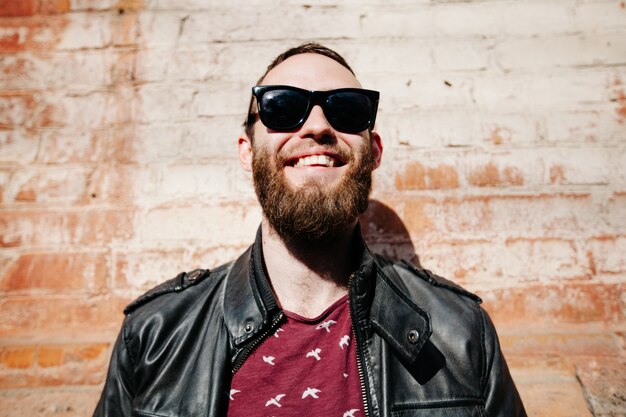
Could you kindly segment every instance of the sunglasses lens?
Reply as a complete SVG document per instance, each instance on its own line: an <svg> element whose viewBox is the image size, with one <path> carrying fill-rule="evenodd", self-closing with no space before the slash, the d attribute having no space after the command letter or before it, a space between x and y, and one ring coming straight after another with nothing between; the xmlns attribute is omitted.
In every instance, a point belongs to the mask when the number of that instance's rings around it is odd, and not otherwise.
<svg viewBox="0 0 626 417"><path fill-rule="evenodd" d="M265 92L262 97L260 104L260 114L263 124L273 129L280 130L287 130L296 128L306 114L309 105L309 101L306 95L296 91L281 89L276 89Z"/></svg>
<svg viewBox="0 0 626 417"><path fill-rule="evenodd" d="M327 100L324 113L330 123L335 129L346 132L359 132L367 129L371 121L374 110L372 100L366 95L359 92L339 92L329 96Z"/></svg>

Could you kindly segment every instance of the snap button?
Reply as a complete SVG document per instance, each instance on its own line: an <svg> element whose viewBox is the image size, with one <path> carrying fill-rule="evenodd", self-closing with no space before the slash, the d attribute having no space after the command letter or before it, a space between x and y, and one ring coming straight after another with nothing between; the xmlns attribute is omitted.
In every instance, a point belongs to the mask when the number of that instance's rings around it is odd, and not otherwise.
<svg viewBox="0 0 626 417"><path fill-rule="evenodd" d="M407 337L409 342L412 344L418 343L417 342L419 338L419 332L415 330L410 330Z"/></svg>
<svg viewBox="0 0 626 417"><path fill-rule="evenodd" d="M244 327L244 331L247 333L253 332L252 331L253 327L252 324L248 323L246 323Z"/></svg>

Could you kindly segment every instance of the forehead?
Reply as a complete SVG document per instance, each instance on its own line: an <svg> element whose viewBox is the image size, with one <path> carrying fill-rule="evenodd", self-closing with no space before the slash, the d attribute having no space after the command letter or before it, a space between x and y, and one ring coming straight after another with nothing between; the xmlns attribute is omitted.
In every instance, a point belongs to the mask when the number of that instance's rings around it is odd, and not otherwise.
<svg viewBox="0 0 626 417"><path fill-rule="evenodd" d="M268 72L261 84L264 85L288 85L311 90L326 90L349 87L361 87L360 83L351 72L336 61L328 57L322 55L311 53L306 53L293 56L287 59Z"/></svg>

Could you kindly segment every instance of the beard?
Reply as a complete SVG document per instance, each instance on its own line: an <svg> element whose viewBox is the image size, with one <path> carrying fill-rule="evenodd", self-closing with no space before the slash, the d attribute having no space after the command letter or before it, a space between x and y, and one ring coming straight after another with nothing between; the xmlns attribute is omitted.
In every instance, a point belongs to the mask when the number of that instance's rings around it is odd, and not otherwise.
<svg viewBox="0 0 626 417"><path fill-rule="evenodd" d="M270 224L282 239L289 241L322 242L333 239L346 229L367 209L372 180L372 172L374 168L374 158L369 140L365 139L358 160L354 155L333 146L326 147L339 155L341 160L349 165L348 170L336 185L330 186L317 179L312 179L294 190L287 182L284 173L286 157L278 155L274 159L265 147L255 147L252 165L255 190L264 214Z"/></svg>

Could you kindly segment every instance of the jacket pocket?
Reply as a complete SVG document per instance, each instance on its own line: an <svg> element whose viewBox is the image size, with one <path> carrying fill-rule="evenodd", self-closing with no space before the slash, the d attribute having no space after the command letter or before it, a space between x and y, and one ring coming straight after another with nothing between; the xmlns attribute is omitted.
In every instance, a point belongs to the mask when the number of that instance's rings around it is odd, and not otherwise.
<svg viewBox="0 0 626 417"><path fill-rule="evenodd" d="M456 399L454 400L448 400L432 402L410 404L399 404L391 407L391 415L395 417L486 417L483 402L479 399Z"/></svg>

